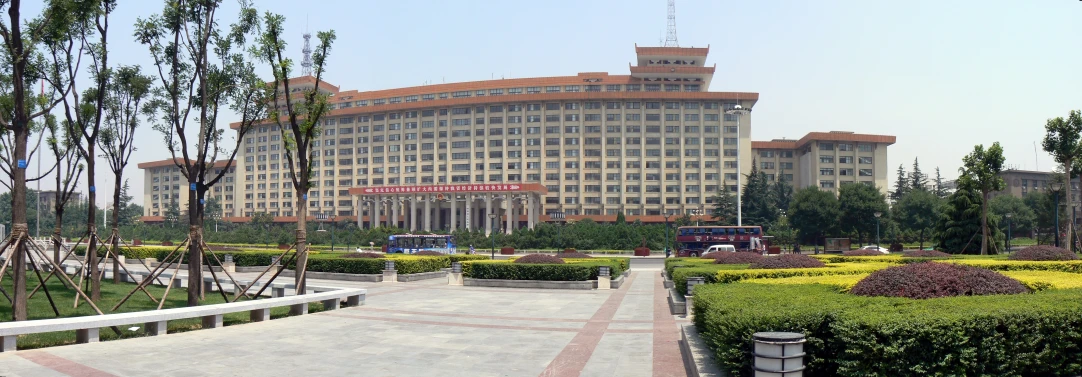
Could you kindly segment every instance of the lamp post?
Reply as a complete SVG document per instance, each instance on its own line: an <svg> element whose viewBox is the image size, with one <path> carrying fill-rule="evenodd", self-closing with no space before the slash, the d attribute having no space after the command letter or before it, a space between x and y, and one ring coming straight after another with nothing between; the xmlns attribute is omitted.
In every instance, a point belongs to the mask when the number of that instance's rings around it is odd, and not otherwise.
<svg viewBox="0 0 1082 377"><path fill-rule="evenodd" d="M1049 185L1053 191L1054 195L1054 201L1055 209L1054 213L1055 217L1055 234L1054 238L1056 247L1060 247L1060 230L1059 213L1059 195L1062 188L1063 184L1058 182L1054 182Z"/></svg>
<svg viewBox="0 0 1082 377"><path fill-rule="evenodd" d="M330 217L331 223L332 221L332 226L330 230L331 236L331 252L334 252L335 246L335 232L334 232L336 225L335 218L336 220L336 215L332 214Z"/></svg>
<svg viewBox="0 0 1082 377"><path fill-rule="evenodd" d="M558 223L562 222L565 217L564 212L560 211L555 211L557 212L552 212L551 217L556 220ZM562 246L562 224L558 228L558 245Z"/></svg>
<svg viewBox="0 0 1082 377"><path fill-rule="evenodd" d="M493 228L491 234L492 245L491 250L491 259L495 260L495 240L496 232L495 230L497 226L496 219L497 215L494 213L489 213L490 222L493 224Z"/></svg>
<svg viewBox="0 0 1082 377"><path fill-rule="evenodd" d="M725 111L725 115L735 115L737 124L737 142L736 146L737 182L737 226L742 226L742 208L741 210L742 192L741 178L742 174L740 166L740 119L742 115L748 114L751 110L750 108L747 109L743 108L739 103L731 109Z"/></svg>
<svg viewBox="0 0 1082 377"><path fill-rule="evenodd" d="M877 250L880 246L880 218L882 214L882 213L877 211L877 212L873 213L876 219L877 228L876 226L876 244Z"/></svg>
<svg viewBox="0 0 1082 377"><path fill-rule="evenodd" d="M669 237L668 233L669 229L669 219L671 215L668 211L663 209L663 217L665 220L665 245L666 259L670 254L669 241Z"/></svg>
<svg viewBox="0 0 1082 377"><path fill-rule="evenodd" d="M1011 219L1014 215L1012 213L1008 213L1004 215L1007 219L1008 223L1008 233L1007 237L1006 246L1007 253L1010 253L1011 249L1010 243L1012 238L1011 231Z"/></svg>

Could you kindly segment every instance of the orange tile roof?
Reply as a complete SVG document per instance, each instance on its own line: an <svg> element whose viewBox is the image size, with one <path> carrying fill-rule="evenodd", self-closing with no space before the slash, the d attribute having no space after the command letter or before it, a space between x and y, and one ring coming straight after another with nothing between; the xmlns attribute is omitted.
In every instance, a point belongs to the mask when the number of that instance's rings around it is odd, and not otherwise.
<svg viewBox="0 0 1082 377"><path fill-rule="evenodd" d="M795 141L782 141L778 140L766 141L752 141L752 149L796 149L802 147L812 141L864 142L869 143L881 143L890 145L896 143L896 136L867 134L860 134L844 132L810 132L800 139Z"/></svg>
<svg viewBox="0 0 1082 377"><path fill-rule="evenodd" d="M184 165L184 161L183 157L179 157L174 160L170 159L140 163L136 166L140 169L143 169L161 167L165 167L176 166L176 164ZM226 167L229 161L223 160L219 160L214 163L213 167ZM232 166L236 166L235 162Z"/></svg>
<svg viewBox="0 0 1082 377"><path fill-rule="evenodd" d="M307 76L303 76L291 78L288 81L290 85L305 84L315 84L317 79L313 76L309 75ZM337 86L333 85L322 80L319 80L319 88L325 88L329 91L336 93L341 89ZM273 80L269 80L267 84L273 83Z"/></svg>
<svg viewBox="0 0 1082 377"><path fill-rule="evenodd" d="M636 45L636 54L642 56L707 56L709 51L709 46L705 48L681 47L640 47Z"/></svg>
<svg viewBox="0 0 1082 377"><path fill-rule="evenodd" d="M683 66L631 66L630 69L631 73L662 73L695 74L714 74L716 68L715 66L707 67Z"/></svg>

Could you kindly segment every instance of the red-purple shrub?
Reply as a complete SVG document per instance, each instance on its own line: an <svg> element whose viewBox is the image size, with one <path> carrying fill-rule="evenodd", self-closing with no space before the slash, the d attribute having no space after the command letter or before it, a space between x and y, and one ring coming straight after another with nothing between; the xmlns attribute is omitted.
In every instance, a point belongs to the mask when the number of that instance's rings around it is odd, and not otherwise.
<svg viewBox="0 0 1082 377"><path fill-rule="evenodd" d="M842 256L880 256L885 255L879 251L864 249L860 249L856 250L845 251Z"/></svg>
<svg viewBox="0 0 1082 377"><path fill-rule="evenodd" d="M564 264L565 262L560 258L555 256L543 254L531 254L515 259L513 263L540 264Z"/></svg>
<svg viewBox="0 0 1082 377"><path fill-rule="evenodd" d="M1044 261L1051 261L1074 260L1078 259L1077 255L1065 249L1048 245L1040 245L1027 247L1014 253L1007 258L1013 260Z"/></svg>
<svg viewBox="0 0 1082 377"><path fill-rule="evenodd" d="M826 265L821 261L806 255L796 254L785 254L772 257L765 257L761 260L750 265L749 269L777 269L800 268L810 268L823 267Z"/></svg>
<svg viewBox="0 0 1082 377"><path fill-rule="evenodd" d="M999 273L986 269L970 266L946 263L922 262L887 268L873 273L853 286L849 293L864 296L879 296L902 297L921 299L941 297L1004 294L1016 294L1029 292L1023 284Z"/></svg>
<svg viewBox="0 0 1082 377"><path fill-rule="evenodd" d="M720 255L716 256L716 264L750 264L762 261L764 258L761 254L754 252L719 252Z"/></svg>
<svg viewBox="0 0 1082 377"><path fill-rule="evenodd" d="M933 250L914 250L912 251L904 252L902 257L913 258L948 258L952 256L951 254L939 251Z"/></svg>
<svg viewBox="0 0 1082 377"><path fill-rule="evenodd" d="M720 255L724 253L729 253L727 252L711 252L709 253L704 254L700 257L703 259L717 259Z"/></svg>
<svg viewBox="0 0 1082 377"><path fill-rule="evenodd" d="M387 255L384 254L368 252L361 252L359 253L355 252L351 252L340 256L343 258L383 258Z"/></svg>
<svg viewBox="0 0 1082 377"><path fill-rule="evenodd" d="M562 252L557 254L556 257L563 259L565 258L569 258L573 259L578 258L593 258L591 255L582 253L576 251L574 252Z"/></svg>
<svg viewBox="0 0 1082 377"><path fill-rule="evenodd" d="M414 253L411 255L424 256L442 256L445 254L436 251L428 250L422 250Z"/></svg>

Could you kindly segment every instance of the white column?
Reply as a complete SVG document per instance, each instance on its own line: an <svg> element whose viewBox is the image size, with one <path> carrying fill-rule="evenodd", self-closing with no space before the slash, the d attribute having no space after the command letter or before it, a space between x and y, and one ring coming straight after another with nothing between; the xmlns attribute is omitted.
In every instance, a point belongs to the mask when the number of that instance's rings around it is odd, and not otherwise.
<svg viewBox="0 0 1082 377"><path fill-rule="evenodd" d="M449 225L448 229L452 232L458 228L456 210L457 212L457 194L452 194L449 196L451 205L450 208L450 218Z"/></svg>
<svg viewBox="0 0 1082 377"><path fill-rule="evenodd" d="M363 196L357 199L355 206L355 212L357 216L356 220L356 224L359 229L363 229L363 212L364 208L362 202L363 204Z"/></svg>
<svg viewBox="0 0 1082 377"><path fill-rule="evenodd" d="M505 197L504 201L506 204L507 209L506 212L506 219L505 234L511 234L512 230L514 211L514 200L512 199L510 193Z"/></svg>
<svg viewBox="0 0 1082 377"><path fill-rule="evenodd" d="M489 215L494 213L492 206L493 198L493 194L487 193L485 196L485 203L484 220L485 227L484 231L486 236L490 236L491 234L493 223L492 224L493 218Z"/></svg>
<svg viewBox="0 0 1082 377"><path fill-rule="evenodd" d="M532 193L527 193L526 198L527 198L526 203L524 207L525 212L527 216L528 229L533 230L535 226L534 216L536 212L533 207L535 201Z"/></svg>
<svg viewBox="0 0 1082 377"><path fill-rule="evenodd" d="M410 201L411 208L409 214L409 220L410 224L409 227L411 232L417 231L417 215L416 217L417 209L417 199L415 196L411 196Z"/></svg>
<svg viewBox="0 0 1082 377"><path fill-rule="evenodd" d="M392 227L397 227L399 218L399 209L401 202L399 196L396 195L392 197L391 210L392 218L389 222Z"/></svg>
<svg viewBox="0 0 1082 377"><path fill-rule="evenodd" d="M382 205L383 205L381 196L376 195L375 200L371 203L370 212L370 221L372 230L379 227L379 219Z"/></svg>
<svg viewBox="0 0 1082 377"><path fill-rule="evenodd" d="M425 231L431 231L432 227L432 210L431 206L433 197L430 193L424 197L424 210L423 227Z"/></svg>

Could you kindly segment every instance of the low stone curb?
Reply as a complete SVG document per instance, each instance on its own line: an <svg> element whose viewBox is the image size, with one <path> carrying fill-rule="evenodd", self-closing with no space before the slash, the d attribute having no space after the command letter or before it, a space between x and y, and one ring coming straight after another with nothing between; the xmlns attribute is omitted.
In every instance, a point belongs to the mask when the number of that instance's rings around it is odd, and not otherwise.
<svg viewBox="0 0 1082 377"><path fill-rule="evenodd" d="M675 290L675 288L669 288L668 303L670 307L671 314L676 315L686 315L687 313L686 301L685 297Z"/></svg>
<svg viewBox="0 0 1082 377"><path fill-rule="evenodd" d="M687 367L688 375L694 377L728 377L728 374L721 370L714 359L713 355L705 343L699 336L694 324L681 324L681 338L680 345L685 364Z"/></svg>
<svg viewBox="0 0 1082 377"><path fill-rule="evenodd" d="M597 280L579 281L552 281L530 280L479 279L473 278L464 278L464 286L471 286L493 287L504 288L524 288L547 289L562 289L585 290L592 290L597 288ZM610 285L611 289L618 289L629 275L630 271L625 271L624 273L611 280Z"/></svg>
<svg viewBox="0 0 1082 377"><path fill-rule="evenodd" d="M359 274L339 273L308 271L306 276L311 279L335 280L342 281L365 282L383 282L384 274ZM397 282L410 282L445 277L447 272L442 270L438 271L410 274L401 274L397 275ZM295 277L295 270L283 270L280 276L285 277ZM264 265L263 269L267 268Z"/></svg>

